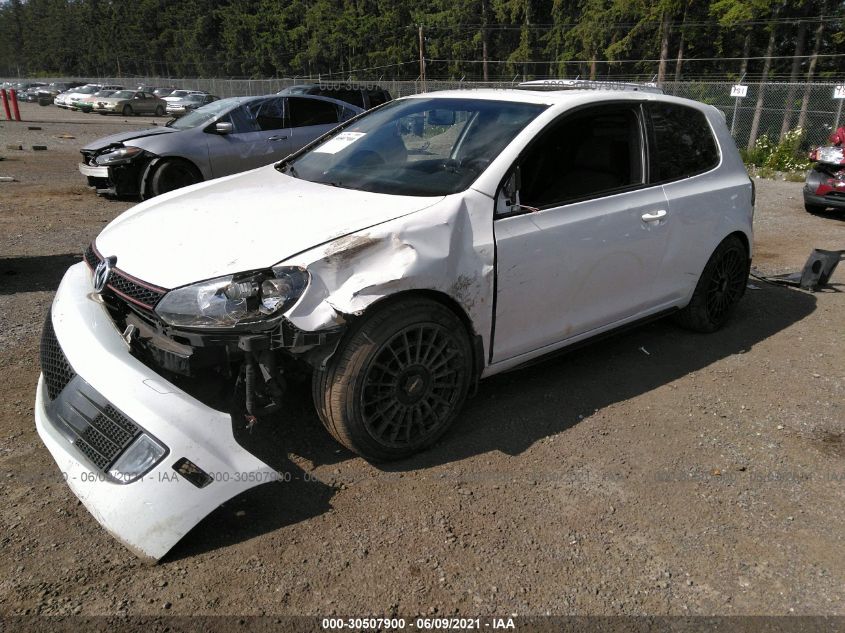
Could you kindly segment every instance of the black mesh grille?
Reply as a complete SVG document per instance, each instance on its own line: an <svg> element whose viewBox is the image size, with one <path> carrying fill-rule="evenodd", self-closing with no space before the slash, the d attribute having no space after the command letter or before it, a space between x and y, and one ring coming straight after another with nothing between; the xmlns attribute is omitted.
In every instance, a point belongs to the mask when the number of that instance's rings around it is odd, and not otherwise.
<svg viewBox="0 0 845 633"><path fill-rule="evenodd" d="M114 290L125 296L130 298L146 307L151 308L160 300L164 293L138 284L122 275L119 271L113 270L110 275L107 285Z"/></svg>
<svg viewBox="0 0 845 633"><path fill-rule="evenodd" d="M128 298L136 305L150 311L164 295L167 290L151 288L136 282L129 278L120 270L115 268L111 272L107 282L107 286L119 300L124 301ZM102 259L92 243L85 251L84 260L93 271Z"/></svg>
<svg viewBox="0 0 845 633"><path fill-rule="evenodd" d="M55 398L73 378L75 374L63 352L58 342L52 325L51 312L48 312L42 334L40 352L41 369L44 377L48 395L51 400Z"/></svg>
<svg viewBox="0 0 845 633"><path fill-rule="evenodd" d="M104 471L111 461L106 457L100 454L91 446L83 440L79 439L73 443L99 470Z"/></svg>
<svg viewBox="0 0 845 633"><path fill-rule="evenodd" d="M84 253L84 259L89 267L93 270L96 267L100 260L93 248L93 244L90 244Z"/></svg>
<svg viewBox="0 0 845 633"><path fill-rule="evenodd" d="M104 410L95 417L74 443L99 469L104 470L140 435L140 428L118 411L112 405L107 405Z"/></svg>

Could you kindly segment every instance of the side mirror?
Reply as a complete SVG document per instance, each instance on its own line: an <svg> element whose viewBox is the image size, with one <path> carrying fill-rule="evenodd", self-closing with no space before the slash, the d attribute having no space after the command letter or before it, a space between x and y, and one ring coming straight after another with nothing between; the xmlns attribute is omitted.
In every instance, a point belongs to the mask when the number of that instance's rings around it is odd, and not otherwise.
<svg viewBox="0 0 845 633"><path fill-rule="evenodd" d="M230 122L217 122L215 125L215 132L222 135L231 134L234 130L234 125Z"/></svg>
<svg viewBox="0 0 845 633"><path fill-rule="evenodd" d="M521 174L521 169L518 165L511 173L503 185L496 199L496 215L502 215L507 214L522 210L522 206L520 202Z"/></svg>

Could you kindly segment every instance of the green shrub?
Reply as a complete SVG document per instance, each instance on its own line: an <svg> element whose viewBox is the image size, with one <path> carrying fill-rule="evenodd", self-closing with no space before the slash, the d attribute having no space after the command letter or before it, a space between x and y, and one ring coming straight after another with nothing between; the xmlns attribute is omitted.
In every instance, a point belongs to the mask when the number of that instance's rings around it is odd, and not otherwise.
<svg viewBox="0 0 845 633"><path fill-rule="evenodd" d="M772 168L763 166L765 167L760 167L757 173L759 177L769 179L775 179L777 171Z"/></svg>
<svg viewBox="0 0 845 633"><path fill-rule="evenodd" d="M791 182L804 182L806 178L806 173L805 169L800 171L792 171L784 174L784 180Z"/></svg>
<svg viewBox="0 0 845 633"><path fill-rule="evenodd" d="M762 167L766 162L773 151L775 147L772 141L766 134L757 139L752 149L741 149L740 152L744 163L758 167Z"/></svg>
<svg viewBox="0 0 845 633"><path fill-rule="evenodd" d="M778 171L787 172L804 170L809 167L810 162L801 149L801 145L804 137L804 129L797 127L785 134L783 138L770 152L763 162L763 166Z"/></svg>

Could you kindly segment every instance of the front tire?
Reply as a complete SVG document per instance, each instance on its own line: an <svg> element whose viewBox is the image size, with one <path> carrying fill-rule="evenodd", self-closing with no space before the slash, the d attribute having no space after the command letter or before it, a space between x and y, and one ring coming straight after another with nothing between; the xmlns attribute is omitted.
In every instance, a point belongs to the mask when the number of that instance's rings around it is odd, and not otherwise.
<svg viewBox="0 0 845 633"><path fill-rule="evenodd" d="M155 168L150 185L150 192L152 196L156 196L202 181L202 176L195 167L186 161L175 159L170 159L163 162Z"/></svg>
<svg viewBox="0 0 845 633"><path fill-rule="evenodd" d="M748 253L742 241L737 236L730 236L721 242L709 259L697 284L690 303L676 315L678 323L689 330L707 333L716 331L724 325L735 308L738 301L744 294L749 272L749 262Z"/></svg>
<svg viewBox="0 0 845 633"><path fill-rule="evenodd" d="M421 298L396 302L374 312L351 330L324 369L315 370L313 385L314 402L322 423L336 440L352 451L371 461L393 460L411 455L434 443L451 425L465 401L472 378L472 351L466 329L454 312L437 302Z"/></svg>
<svg viewBox="0 0 845 633"><path fill-rule="evenodd" d="M131 116L132 116L133 112L132 107L129 105L125 105L122 110L122 115L126 117Z"/></svg>
<svg viewBox="0 0 845 633"><path fill-rule="evenodd" d="M164 116L165 112L164 106L158 105L155 111L155 116L160 117Z"/></svg>

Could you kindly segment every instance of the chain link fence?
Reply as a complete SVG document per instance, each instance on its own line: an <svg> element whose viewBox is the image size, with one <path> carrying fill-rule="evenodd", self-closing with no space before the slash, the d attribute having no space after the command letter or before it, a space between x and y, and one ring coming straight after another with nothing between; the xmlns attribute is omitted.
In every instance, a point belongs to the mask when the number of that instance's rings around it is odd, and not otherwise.
<svg viewBox="0 0 845 633"><path fill-rule="evenodd" d="M805 130L804 144L808 146L824 144L833 129L842 124L842 99L834 99L834 83L748 83L747 97L740 99L730 97L732 82L687 81L664 83L664 93L692 99L713 105L722 111L739 148L753 146L755 140L765 135L776 142L784 132L799 126ZM232 79L225 78L111 77L86 80L91 82L116 84L131 87L139 85L154 86L172 86L186 89L203 90L221 97L271 94L289 86L319 81L315 78ZM395 97L405 96L427 91L454 89L490 88L501 89L514 87L517 82L474 82L436 79L424 81L376 80L354 80L355 85L378 85L386 89ZM68 81L66 78L40 79L40 81Z"/></svg>

